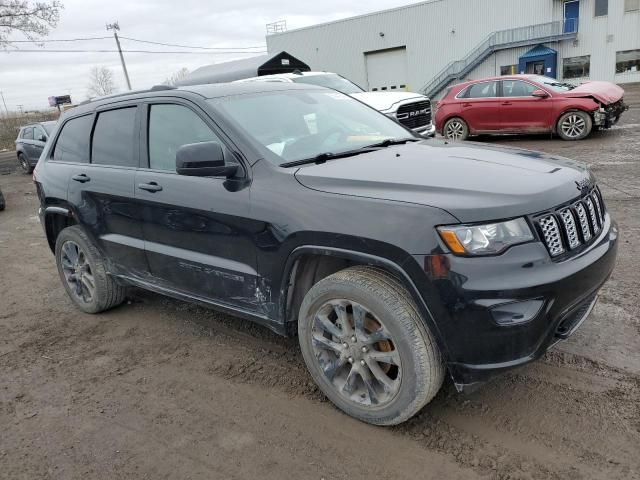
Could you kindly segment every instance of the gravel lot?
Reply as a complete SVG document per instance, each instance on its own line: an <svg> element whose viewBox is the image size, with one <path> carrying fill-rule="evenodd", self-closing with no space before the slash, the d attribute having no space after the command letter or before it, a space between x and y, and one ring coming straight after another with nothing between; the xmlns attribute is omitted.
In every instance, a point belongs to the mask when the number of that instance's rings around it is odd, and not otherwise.
<svg viewBox="0 0 640 480"><path fill-rule="evenodd" d="M640 232L640 86L628 89L627 99L633 105L620 125L578 143L535 137L480 139L564 155L589 163L598 177L608 209L620 224L621 240L618 264L591 317L574 336L548 353L541 361L504 375L471 394L459 396L449 384L423 412L402 426L387 429L364 425L338 412L318 391L307 374L295 339L284 339L248 322L142 291L132 290L130 303L100 316L85 315L73 308L62 287L36 215L37 200L30 177L13 171L14 153L0 154L0 186L7 200L7 210L0 213L0 478L15 479L171 479L252 478L357 479L364 478L425 479L640 479Z"/></svg>

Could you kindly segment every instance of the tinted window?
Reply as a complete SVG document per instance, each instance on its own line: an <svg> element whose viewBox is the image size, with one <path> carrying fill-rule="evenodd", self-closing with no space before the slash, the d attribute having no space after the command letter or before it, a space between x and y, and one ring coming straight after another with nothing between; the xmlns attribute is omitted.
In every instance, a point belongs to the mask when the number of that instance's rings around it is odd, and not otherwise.
<svg viewBox="0 0 640 480"><path fill-rule="evenodd" d="M133 167L137 167L137 156L134 155L136 132L135 118L136 112L136 107L128 107L115 110L106 111L99 113L93 135L92 152L92 163L96 164Z"/></svg>
<svg viewBox="0 0 640 480"><path fill-rule="evenodd" d="M149 168L174 171L176 167L175 163L176 151L183 145L211 141L221 142L204 121L188 108L183 106L165 104L163 105L151 105L149 116Z"/></svg>
<svg viewBox="0 0 640 480"><path fill-rule="evenodd" d="M57 161L84 163L88 163L89 153L89 142L93 116L88 114L87 116L79 117L70 120L65 123L57 140L53 155L53 159Z"/></svg>
<svg viewBox="0 0 640 480"><path fill-rule="evenodd" d="M522 97L531 96L536 87L526 82L514 80L506 80L502 82L503 94L504 97Z"/></svg>
<svg viewBox="0 0 640 480"><path fill-rule="evenodd" d="M28 127L23 130L22 137L24 139L30 140L33 139L33 129L32 127Z"/></svg>
<svg viewBox="0 0 640 480"><path fill-rule="evenodd" d="M478 98L497 97L496 88L497 82L486 82L475 84L469 87L465 95L466 98Z"/></svg>

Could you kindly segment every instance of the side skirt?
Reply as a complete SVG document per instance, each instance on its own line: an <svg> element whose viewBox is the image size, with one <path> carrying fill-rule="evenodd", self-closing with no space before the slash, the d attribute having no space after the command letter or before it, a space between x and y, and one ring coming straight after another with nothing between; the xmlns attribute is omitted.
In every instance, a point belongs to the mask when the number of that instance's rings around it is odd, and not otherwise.
<svg viewBox="0 0 640 480"><path fill-rule="evenodd" d="M190 302L234 316L257 323L268 328L279 335L286 336L286 332L284 324L254 312L236 307L226 304L212 301L203 297L198 296L179 291L134 277L118 274L111 275L123 284L137 287L157 293L180 300Z"/></svg>

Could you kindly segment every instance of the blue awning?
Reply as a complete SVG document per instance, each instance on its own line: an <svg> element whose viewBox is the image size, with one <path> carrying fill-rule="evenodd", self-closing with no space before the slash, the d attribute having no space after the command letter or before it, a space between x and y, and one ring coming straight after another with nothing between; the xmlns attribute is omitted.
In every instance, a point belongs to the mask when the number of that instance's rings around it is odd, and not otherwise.
<svg viewBox="0 0 640 480"><path fill-rule="evenodd" d="M556 55L557 51L543 45L538 45L530 50L520 57L520 59L526 58L537 57L548 55Z"/></svg>

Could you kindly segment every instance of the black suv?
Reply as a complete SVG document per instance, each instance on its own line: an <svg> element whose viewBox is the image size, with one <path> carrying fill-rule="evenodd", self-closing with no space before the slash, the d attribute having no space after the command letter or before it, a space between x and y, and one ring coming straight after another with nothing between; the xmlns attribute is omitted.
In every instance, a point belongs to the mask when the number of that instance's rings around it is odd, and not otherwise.
<svg viewBox="0 0 640 480"><path fill-rule="evenodd" d="M570 335L588 315L615 263L618 233L589 170L577 162L528 151L422 139L392 120L346 95L319 87L268 82L209 85L131 93L88 103L66 113L53 133L35 173L42 222L63 283L71 299L82 311L96 313L121 304L130 285L210 306L262 324L285 336L297 333L303 357L317 385L340 409L366 422L388 426L408 419L435 396L447 372L459 390L488 379L492 375L538 358L552 345Z"/></svg>
<svg viewBox="0 0 640 480"><path fill-rule="evenodd" d="M31 173L36 165L42 153L49 136L57 123L54 121L49 121L22 126L15 141L16 147L16 152L19 165L25 173Z"/></svg>

